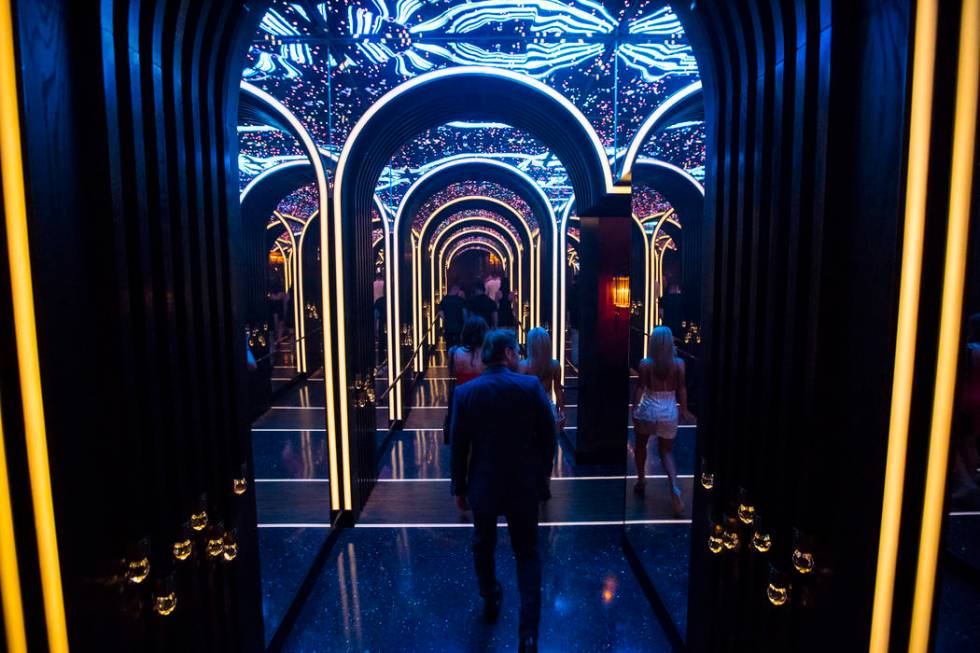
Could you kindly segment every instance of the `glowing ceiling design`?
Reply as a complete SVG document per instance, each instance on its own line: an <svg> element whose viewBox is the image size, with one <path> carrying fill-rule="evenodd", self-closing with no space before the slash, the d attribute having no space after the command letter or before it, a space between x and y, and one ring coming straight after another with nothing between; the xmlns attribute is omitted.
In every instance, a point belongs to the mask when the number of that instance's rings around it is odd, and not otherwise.
<svg viewBox="0 0 980 653"><path fill-rule="evenodd" d="M593 124L611 160L624 152L642 121L670 95L698 79L696 63L679 21L664 0L480 0L465 3L447 0L274 0L253 40L242 77L280 100L305 123L323 151L337 154L356 121L384 92L424 72L459 65L486 65L527 74L551 86L575 104ZM452 158L477 154L506 160L528 173L545 191L557 212L572 198L564 167L535 138L503 124L454 122L424 133L397 151L377 186L385 206L394 209L411 183L430 168ZM242 183L278 162L303 155L292 139L274 130L244 126L240 130ZM664 131L641 154L663 158L702 178L704 162L703 129L697 124Z"/></svg>

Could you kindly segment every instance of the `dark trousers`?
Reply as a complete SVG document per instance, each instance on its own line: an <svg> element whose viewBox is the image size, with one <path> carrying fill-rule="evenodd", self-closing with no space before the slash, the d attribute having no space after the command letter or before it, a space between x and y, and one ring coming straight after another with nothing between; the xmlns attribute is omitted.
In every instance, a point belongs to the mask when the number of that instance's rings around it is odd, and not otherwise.
<svg viewBox="0 0 980 653"><path fill-rule="evenodd" d="M532 502L529 508L505 513L513 551L516 559L520 604L519 635L523 637L532 634L537 635L541 606L541 563L538 550L538 515L536 502ZM497 585L494 555L497 536L497 514L479 513L474 511L475 536L473 545L474 561L481 597L493 596Z"/></svg>

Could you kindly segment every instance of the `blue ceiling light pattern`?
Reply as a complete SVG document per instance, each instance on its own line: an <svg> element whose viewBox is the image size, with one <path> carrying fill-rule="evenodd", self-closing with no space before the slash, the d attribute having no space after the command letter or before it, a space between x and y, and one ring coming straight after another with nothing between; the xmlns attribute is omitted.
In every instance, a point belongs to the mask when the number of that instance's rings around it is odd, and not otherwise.
<svg viewBox="0 0 980 653"><path fill-rule="evenodd" d="M471 157L475 151L482 157L507 162L528 174L544 191L555 207L563 204L573 193L565 168L557 158L552 155L543 143L523 131L495 123L476 123L454 122L423 133L397 151L384 171L377 187L378 194L393 213L405 193L414 181L435 167L458 159Z"/></svg>
<svg viewBox="0 0 980 653"><path fill-rule="evenodd" d="M306 160L307 157L294 137L274 127L263 125L239 125L238 132L240 142L239 161L239 176L240 192L256 176L268 169L285 162L295 160Z"/></svg>
<svg viewBox="0 0 980 653"><path fill-rule="evenodd" d="M327 2L273 0L249 51L244 78L278 98L305 122L324 151L338 153L355 122L386 91L419 74L456 65L485 65L523 73L543 81L572 101L591 121L612 159L624 152L642 121L668 96L698 79L698 69L680 23L665 0L480 0L464 3L451 0L331 0ZM545 189L557 210L572 195L562 166L539 142L504 125L453 123L425 133L396 154L378 189L388 207L393 207L406 188L425 170L449 157L489 153L522 168ZM685 167L690 161L696 177L704 152L681 152L682 147L703 148L702 140L684 137L668 147L671 161ZM261 135L242 133L242 156L260 158L251 145ZM258 165L255 160L248 160L253 171Z"/></svg>
<svg viewBox="0 0 980 653"><path fill-rule="evenodd" d="M655 138L649 139L640 150L640 158L648 157L668 162L685 170L698 180L703 182L705 171L705 126L703 121L692 121L672 125L658 133Z"/></svg>

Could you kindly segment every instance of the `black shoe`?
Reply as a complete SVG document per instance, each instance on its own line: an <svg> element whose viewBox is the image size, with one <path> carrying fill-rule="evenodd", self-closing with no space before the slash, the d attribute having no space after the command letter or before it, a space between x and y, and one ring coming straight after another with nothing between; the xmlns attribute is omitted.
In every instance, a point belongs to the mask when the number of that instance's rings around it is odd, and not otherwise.
<svg viewBox="0 0 980 653"><path fill-rule="evenodd" d="M522 637L519 644L519 653L537 653L538 649L537 642L537 635L527 635L529 636Z"/></svg>
<svg viewBox="0 0 980 653"><path fill-rule="evenodd" d="M498 581L494 594L489 597L484 597L484 619L487 623L492 624L496 623L499 617L502 601L502 587Z"/></svg>

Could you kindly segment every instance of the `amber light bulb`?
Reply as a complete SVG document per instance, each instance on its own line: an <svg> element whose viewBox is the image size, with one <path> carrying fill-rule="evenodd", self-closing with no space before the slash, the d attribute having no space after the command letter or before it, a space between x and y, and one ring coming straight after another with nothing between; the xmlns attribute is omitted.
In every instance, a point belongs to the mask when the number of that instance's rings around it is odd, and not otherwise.
<svg viewBox="0 0 980 653"><path fill-rule="evenodd" d="M766 553L771 549L772 543L770 534L757 530L753 533L752 544L755 550L761 553Z"/></svg>
<svg viewBox="0 0 980 653"><path fill-rule="evenodd" d="M232 530L225 533L223 539L222 555L224 560L228 562L232 561L237 557L238 549L237 539L235 531Z"/></svg>
<svg viewBox="0 0 980 653"><path fill-rule="evenodd" d="M717 554L721 552L724 548L723 535L724 537L724 530L722 526L716 524L712 530L708 537L708 548L712 553Z"/></svg>
<svg viewBox="0 0 980 653"><path fill-rule="evenodd" d="M738 533L733 529L725 530L722 536L722 542L725 549L732 550L738 548L740 540Z"/></svg>
<svg viewBox="0 0 980 653"><path fill-rule="evenodd" d="M154 597L154 609L156 613L162 616L167 616L174 612L177 606L177 598L175 592L171 591Z"/></svg>
<svg viewBox="0 0 980 653"><path fill-rule="evenodd" d="M206 549L208 554L211 558L216 558L222 555L224 550L224 545L222 537L220 535L216 537L209 537L207 541L207 545Z"/></svg>
<svg viewBox="0 0 980 653"><path fill-rule="evenodd" d="M776 606L782 606L788 601L788 587L778 585L774 583L770 582L767 587L767 595L769 602Z"/></svg>
<svg viewBox="0 0 980 653"><path fill-rule="evenodd" d="M188 559L192 553L193 549L193 545L191 539L183 539L174 543L172 547L174 558L180 561Z"/></svg>
<svg viewBox="0 0 980 653"><path fill-rule="evenodd" d="M797 572L801 574L808 574L812 572L815 564L813 554L801 550L797 548L793 550L792 559L793 565Z"/></svg>
<svg viewBox="0 0 980 653"><path fill-rule="evenodd" d="M140 559L129 561L127 565L126 577L128 581L134 584L139 584L146 580L150 573L151 566L148 557L144 557Z"/></svg>
<svg viewBox="0 0 980 653"><path fill-rule="evenodd" d="M755 516L755 510L754 506L740 502L737 512L739 520L744 524L749 525L753 523Z"/></svg>
<svg viewBox="0 0 980 653"><path fill-rule="evenodd" d="M191 514L190 521L191 528L196 531L201 531L208 525L208 516L206 511L203 510L199 512Z"/></svg>
<svg viewBox="0 0 980 653"><path fill-rule="evenodd" d="M243 495L247 490L247 481L245 477L233 479L232 484L233 493L237 495Z"/></svg>

